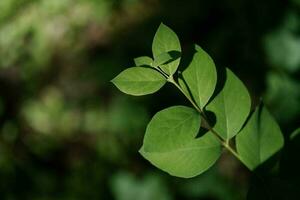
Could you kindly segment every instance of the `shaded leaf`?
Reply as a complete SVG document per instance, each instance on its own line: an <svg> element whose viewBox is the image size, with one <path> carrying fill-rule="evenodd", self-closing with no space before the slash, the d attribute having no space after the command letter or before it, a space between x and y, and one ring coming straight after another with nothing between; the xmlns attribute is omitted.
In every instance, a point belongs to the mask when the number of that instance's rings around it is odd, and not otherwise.
<svg viewBox="0 0 300 200"><path fill-rule="evenodd" d="M250 112L251 102L249 94L246 88L242 82L235 76L231 70L226 69L226 79L225 84L223 88L219 94L210 102L206 108L207 110L212 112L215 114L216 120L215 126L213 127L216 132L224 139L229 139L236 135L241 128Z"/></svg>
<svg viewBox="0 0 300 200"><path fill-rule="evenodd" d="M175 176L187 178L199 175L213 165L220 155L221 149L219 141L210 132L199 138L196 138L200 127L200 114L191 108L183 106L174 106L158 112L151 120L147 127L143 146L140 151L141 154L155 166Z"/></svg>
<svg viewBox="0 0 300 200"><path fill-rule="evenodd" d="M112 80L112 81L116 86L119 89L123 92L127 94L134 95L136 96L149 94L153 93L157 91L166 83L166 79L160 73L153 69L141 67L133 67L125 70Z"/></svg>
<svg viewBox="0 0 300 200"><path fill-rule="evenodd" d="M142 57L138 57L134 59L135 65L138 66L152 66L153 62L153 59L147 56L140 56Z"/></svg>
<svg viewBox="0 0 300 200"><path fill-rule="evenodd" d="M170 62L172 60L172 56L167 52L163 53L157 56L155 60L154 61L153 66L157 67L158 66L165 64L168 62Z"/></svg>
<svg viewBox="0 0 300 200"><path fill-rule="evenodd" d="M257 108L251 116L249 120L245 126L237 136L236 139L237 152L238 152L242 160L248 168L252 170L265 161L269 158L281 148L283 147L284 141L280 128L274 119L265 107L263 106Z"/></svg>
<svg viewBox="0 0 300 200"><path fill-rule="evenodd" d="M192 61L186 70L182 73L183 77L183 78L186 82L190 90L192 96L198 106L202 109L203 109L205 105L206 105L213 93L216 85L217 79L217 75L215 65L213 61L209 55L204 51L200 48L194 55Z"/></svg>
<svg viewBox="0 0 300 200"><path fill-rule="evenodd" d="M159 55L157 57L154 61L153 66L154 67L156 67L171 63L172 62L180 57L180 52L174 51L169 51L171 52L166 52Z"/></svg>
<svg viewBox="0 0 300 200"><path fill-rule="evenodd" d="M162 23L161 23L154 37L152 45L152 49L154 60L158 60L160 55L164 53L171 52L169 51L181 52L181 48L179 40L175 32L174 32L168 27ZM163 65L160 66L164 72L170 75L174 74L176 71L180 62L180 57L175 60L167 64Z"/></svg>

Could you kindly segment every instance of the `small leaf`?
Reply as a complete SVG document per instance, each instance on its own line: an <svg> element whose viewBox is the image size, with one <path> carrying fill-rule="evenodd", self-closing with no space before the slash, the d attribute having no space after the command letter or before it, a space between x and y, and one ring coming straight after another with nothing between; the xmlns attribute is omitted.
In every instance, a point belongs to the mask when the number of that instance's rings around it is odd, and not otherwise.
<svg viewBox="0 0 300 200"><path fill-rule="evenodd" d="M226 69L226 79L225 84L221 92L210 102L206 108L206 110L213 112L216 118L216 122L213 128L223 139L227 140L231 138L236 135L241 128L250 112L251 102L249 94L246 88L242 82L228 69Z"/></svg>
<svg viewBox="0 0 300 200"><path fill-rule="evenodd" d="M248 168L252 170L265 161L278 151L283 146L284 140L280 128L274 119L265 107L262 106L257 108L251 116L249 120L245 126L237 136L236 139L237 152L238 152L242 160Z"/></svg>
<svg viewBox="0 0 300 200"><path fill-rule="evenodd" d="M290 138L291 140L298 136L300 133L300 128L298 128L292 132L290 136Z"/></svg>
<svg viewBox="0 0 300 200"><path fill-rule="evenodd" d="M149 94L153 93L157 91L166 83L166 79L160 73L155 70L150 68L138 67L133 67L125 70L112 80L115 86L123 92L127 94L138 96L143 95Z"/></svg>
<svg viewBox="0 0 300 200"><path fill-rule="evenodd" d="M158 60L162 53L172 52L181 52L181 48L179 40L175 32L174 32L168 27L162 23L161 23L154 37L152 45L152 49L154 60ZM169 75L173 75L176 71L179 65L180 61L180 57L177 58L177 59L167 64L163 65L160 66L163 71Z"/></svg>
<svg viewBox="0 0 300 200"><path fill-rule="evenodd" d="M199 113L195 110L191 108L183 106L173 106L157 113L148 124L144 140L144 144L140 151L141 154L154 165L174 176L182 177L186 178L193 177L200 174L212 166L219 157L221 153L220 143L213 134L209 132L200 138L196 138L200 127L200 121L201 119Z"/></svg>
<svg viewBox="0 0 300 200"><path fill-rule="evenodd" d="M206 105L213 93L216 85L217 79L217 77L215 65L213 61L209 55L204 51L202 49L200 50L194 54L193 59L189 66L187 68L182 74L183 78L186 82L190 90L191 94L195 101L198 106L202 109L203 109L205 105Z"/></svg>
<svg viewBox="0 0 300 200"><path fill-rule="evenodd" d="M153 62L153 59L147 56L140 56L142 57L138 57L134 59L135 65L138 66L152 66Z"/></svg>

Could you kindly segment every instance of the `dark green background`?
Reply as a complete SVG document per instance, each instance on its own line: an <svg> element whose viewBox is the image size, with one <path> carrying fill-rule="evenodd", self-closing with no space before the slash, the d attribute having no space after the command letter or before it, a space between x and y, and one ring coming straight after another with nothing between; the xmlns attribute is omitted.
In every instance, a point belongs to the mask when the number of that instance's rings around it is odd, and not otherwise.
<svg viewBox="0 0 300 200"><path fill-rule="evenodd" d="M7 200L77 200L90 199L142 200L205 199L217 200L262 199L285 199L292 200L300 197L300 136L290 141L289 136L300 124L300 0L265 0L261 1L219 0L202 1L148 0L0 0L0 199ZM218 67L229 67L238 75L248 88L255 106L262 98L279 123L286 139L284 149L265 163L254 172L250 172L230 155L225 153L213 168L204 174L192 179L181 179L170 176L162 172L143 159L137 152L141 145L145 128L152 115L164 108L178 104L188 105L187 101L171 86L167 85L156 94L139 97L128 96L118 91L109 81L124 69L133 65L133 58L144 55L151 56L151 43L156 30L161 22L171 27L179 36L183 51L183 61L179 69L186 67L191 57L194 43L198 44L210 54Z"/></svg>

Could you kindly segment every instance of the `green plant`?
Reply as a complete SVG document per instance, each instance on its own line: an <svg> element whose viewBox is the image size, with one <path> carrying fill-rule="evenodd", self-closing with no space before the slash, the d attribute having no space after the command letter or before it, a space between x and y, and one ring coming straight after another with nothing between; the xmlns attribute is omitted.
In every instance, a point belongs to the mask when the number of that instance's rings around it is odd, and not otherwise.
<svg viewBox="0 0 300 200"><path fill-rule="evenodd" d="M152 45L153 59L146 56L135 58L136 67L128 68L111 81L124 93L136 96L150 94L156 92L167 82L173 84L189 101L193 107L181 106L173 106L158 112L148 124L140 153L155 166L172 175L186 178L193 177L200 174L212 166L221 155L222 147L230 152L251 170L255 168L269 158L283 146L284 142L280 128L266 108L261 104L250 115L251 99L245 86L229 68L224 71L225 77L223 83L221 78L217 79L217 73L214 62L208 54L196 44L195 49L196 51L190 64L183 72L174 77L180 62L181 49L179 40L176 34L165 25L161 24L156 33ZM203 135L198 136L201 126L207 130ZM216 89L217 82L222 84L221 90Z"/></svg>

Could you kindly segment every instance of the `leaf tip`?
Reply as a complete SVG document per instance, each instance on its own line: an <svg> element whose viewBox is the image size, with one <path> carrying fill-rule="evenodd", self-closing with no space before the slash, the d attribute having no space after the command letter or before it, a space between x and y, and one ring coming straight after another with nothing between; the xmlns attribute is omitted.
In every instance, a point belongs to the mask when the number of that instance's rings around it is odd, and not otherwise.
<svg viewBox="0 0 300 200"><path fill-rule="evenodd" d="M194 47L197 52L202 51L204 50L197 44L194 44Z"/></svg>
<svg viewBox="0 0 300 200"><path fill-rule="evenodd" d="M162 21L159 26L159 27L162 26L166 26Z"/></svg>
<svg viewBox="0 0 300 200"><path fill-rule="evenodd" d="M161 22L157 30L157 31L167 29L167 30L171 30L171 28L165 24L166 23Z"/></svg>
<svg viewBox="0 0 300 200"><path fill-rule="evenodd" d="M117 77L114 78L109 81L109 82L115 85L116 85L116 79Z"/></svg>
<svg viewBox="0 0 300 200"><path fill-rule="evenodd" d="M145 153L143 145L138 151L140 155L141 154L144 158L145 157Z"/></svg>

